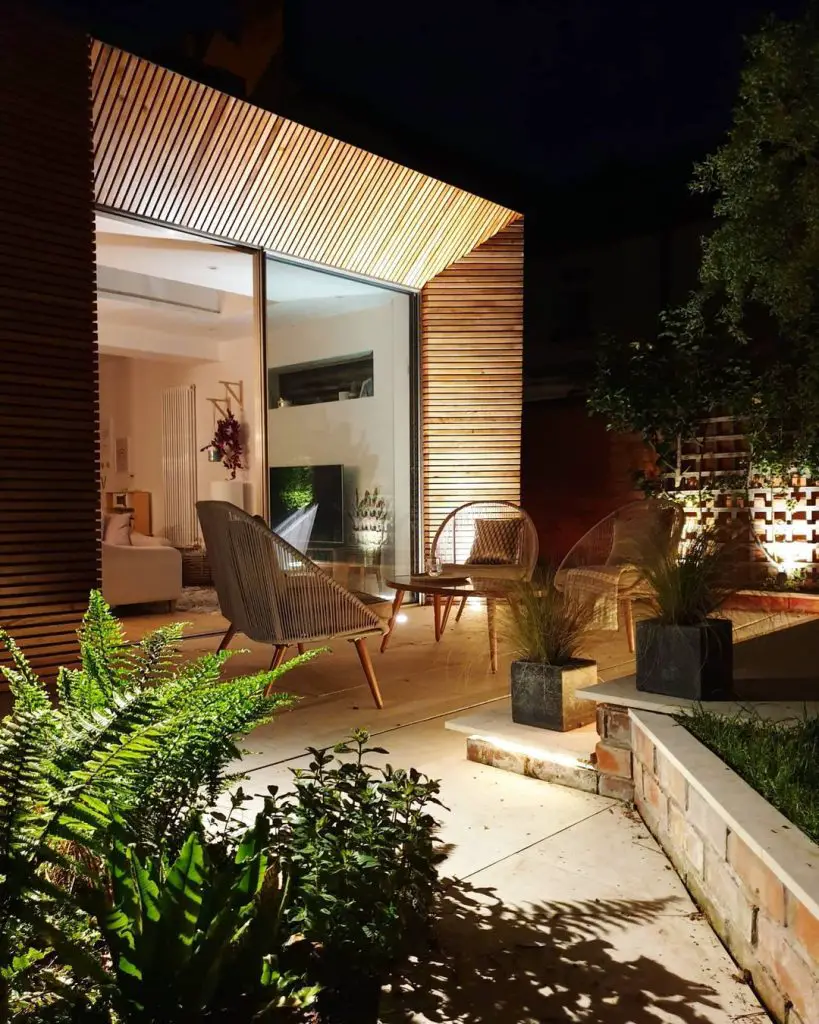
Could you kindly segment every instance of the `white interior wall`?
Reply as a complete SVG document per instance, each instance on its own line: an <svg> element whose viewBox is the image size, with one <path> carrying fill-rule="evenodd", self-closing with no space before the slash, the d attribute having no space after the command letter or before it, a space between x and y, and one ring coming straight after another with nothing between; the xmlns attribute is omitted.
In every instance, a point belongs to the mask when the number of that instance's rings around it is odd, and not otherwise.
<svg viewBox="0 0 819 1024"><path fill-rule="evenodd" d="M107 437L108 443L105 450L101 450L101 486L103 492L124 490L132 485L128 473L116 473L114 458L114 445L117 438L129 436L131 428L130 397L130 360L121 357L101 354L99 362L100 396L99 412L101 440Z"/></svg>
<svg viewBox="0 0 819 1024"><path fill-rule="evenodd" d="M205 446L212 436L214 425L213 407L206 399L223 397L225 391L218 381L243 381L244 410L234 407L234 413L245 427L247 468L236 476L245 483L246 508L253 514L262 512L264 468L258 455L262 451L261 434L260 358L256 337L246 336L221 344L222 361L197 364L147 358L101 356L101 410L116 406L118 429L130 438L130 476L107 481L106 490L126 489L145 490L151 493L154 534L164 535L164 491L162 467L162 394L164 389L180 385L194 385L196 390L197 439L199 447ZM220 464L209 463L203 451L198 456L197 471L199 499L209 499L211 481L226 478L226 472Z"/></svg>
<svg viewBox="0 0 819 1024"><path fill-rule="evenodd" d="M268 461L271 466L342 464L345 468L345 505L351 510L356 486L361 491L378 487L394 513L394 538L382 558L400 572L408 572L411 544L409 519L410 493L409 297L395 292L381 305L337 316L300 319L292 323L268 322L268 367L281 367L372 351L374 362L374 393L371 397L268 410Z"/></svg>

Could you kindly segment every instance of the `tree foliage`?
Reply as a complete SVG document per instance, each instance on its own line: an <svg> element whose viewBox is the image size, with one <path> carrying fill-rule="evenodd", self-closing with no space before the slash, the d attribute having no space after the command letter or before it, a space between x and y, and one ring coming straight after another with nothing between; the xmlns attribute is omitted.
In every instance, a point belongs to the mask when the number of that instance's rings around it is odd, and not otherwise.
<svg viewBox="0 0 819 1024"><path fill-rule="evenodd" d="M703 240L700 285L687 304L665 316L674 329L648 342L617 338L604 346L591 398L591 409L606 416L612 428L638 430L649 443L663 445L675 432L685 439L696 437L698 421L717 407L744 419L755 466L778 476L795 467L819 467L819 80L819 29L813 11L796 22L771 21L747 42L747 54L730 131L724 144L696 168L693 190L714 195L715 230Z"/></svg>

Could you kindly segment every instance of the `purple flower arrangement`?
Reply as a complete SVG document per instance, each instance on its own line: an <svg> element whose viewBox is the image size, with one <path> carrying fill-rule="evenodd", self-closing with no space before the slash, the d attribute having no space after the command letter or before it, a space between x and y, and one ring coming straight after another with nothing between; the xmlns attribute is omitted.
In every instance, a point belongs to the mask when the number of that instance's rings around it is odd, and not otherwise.
<svg viewBox="0 0 819 1024"><path fill-rule="evenodd" d="M242 435L242 426L230 410L226 417L217 420L213 437L209 443L200 450L215 450L219 455L219 460L230 473L230 480L235 479L237 471L245 468L244 459L244 449Z"/></svg>

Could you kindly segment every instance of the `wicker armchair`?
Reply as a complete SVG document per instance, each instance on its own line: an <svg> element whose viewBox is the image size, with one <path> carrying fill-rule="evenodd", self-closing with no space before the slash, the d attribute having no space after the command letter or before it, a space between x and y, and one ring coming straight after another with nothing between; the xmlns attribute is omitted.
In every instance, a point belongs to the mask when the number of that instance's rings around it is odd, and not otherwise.
<svg viewBox="0 0 819 1024"><path fill-rule="evenodd" d="M510 502L502 501L480 502L465 503L448 514L436 532L430 548L430 555L440 559L445 574L497 578L502 580L531 579L537 563L539 547L537 532L531 517L520 507ZM512 527L494 552L487 550L482 558L478 550L486 536L494 532L494 523L521 523L519 527ZM460 620L467 601L466 595L461 601L455 620ZM444 614L444 626L453 602L449 598Z"/></svg>
<svg viewBox="0 0 819 1024"><path fill-rule="evenodd" d="M227 502L202 501L196 505L213 573L214 583L222 612L231 623L218 648L223 650L238 631L253 640L274 645L271 669L281 664L288 647L296 645L301 653L305 643L345 637L354 643L376 706L384 706L366 643L367 634L383 633L382 620L356 597L337 583L306 556L278 536L258 517L253 517Z"/></svg>
<svg viewBox="0 0 819 1024"><path fill-rule="evenodd" d="M610 597L614 602L614 628L619 628L621 616L626 629L630 652L635 649L633 606L635 600L650 597L651 593L634 564L641 538L653 535L657 543L675 546L680 543L685 517L682 508L672 503L653 499L631 502L606 517L585 534L568 553L556 572L555 583L558 589L574 589L578 594L592 599Z"/></svg>

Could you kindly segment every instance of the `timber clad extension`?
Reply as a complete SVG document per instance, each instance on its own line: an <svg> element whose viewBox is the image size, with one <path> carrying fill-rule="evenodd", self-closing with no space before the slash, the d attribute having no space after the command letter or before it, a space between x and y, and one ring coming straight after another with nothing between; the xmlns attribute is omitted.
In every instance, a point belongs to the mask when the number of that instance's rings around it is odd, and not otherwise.
<svg viewBox="0 0 819 1024"><path fill-rule="evenodd" d="M97 200L101 205L286 255L415 289L505 226L515 212L271 113L96 41L93 45L94 136Z"/></svg>
<svg viewBox="0 0 819 1024"><path fill-rule="evenodd" d="M425 549L448 511L470 500L507 500L519 503L522 397L523 317L523 220L517 220L431 280L421 292L421 375L424 535Z"/></svg>
<svg viewBox="0 0 819 1024"><path fill-rule="evenodd" d="M0 209L0 444L0 623L24 646L37 669L47 674L74 656L76 627L99 576L99 510L96 320L91 112L87 38L81 33L45 25L36 14L4 7L0 61Z"/></svg>
<svg viewBox="0 0 819 1024"><path fill-rule="evenodd" d="M80 616L100 578L100 499L94 210L98 207L421 292L420 345L421 454L414 470L422 479L424 541L452 507L471 498L519 500L522 351L523 223L514 211L329 137L66 28L17 1L5 12L0 31L0 147L2 223L0 238L0 423L4 456L0 462L0 626L10 630L45 676L73 659Z"/></svg>

